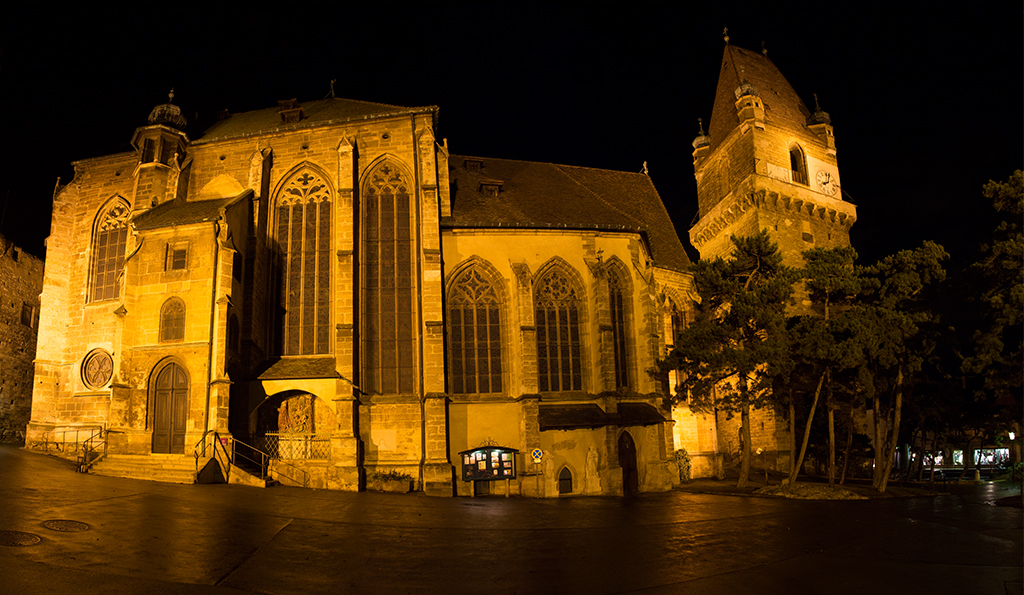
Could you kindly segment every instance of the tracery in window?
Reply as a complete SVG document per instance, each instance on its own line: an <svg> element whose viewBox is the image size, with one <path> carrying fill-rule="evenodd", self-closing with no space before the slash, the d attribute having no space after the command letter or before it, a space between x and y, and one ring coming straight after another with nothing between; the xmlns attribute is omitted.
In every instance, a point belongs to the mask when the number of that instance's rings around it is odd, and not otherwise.
<svg viewBox="0 0 1024 595"><path fill-rule="evenodd" d="M460 274L452 284L447 297L450 365L449 370L450 390L455 394L497 393L502 391L501 333L500 326L500 300L491 282L476 269L472 268Z"/></svg>
<svg viewBox="0 0 1024 595"><path fill-rule="evenodd" d="M535 316L537 339L538 379L540 391L557 391L582 390L582 365L580 327L580 299L577 290L562 271L553 270L540 279L535 288Z"/></svg>
<svg viewBox="0 0 1024 595"><path fill-rule="evenodd" d="M397 166L385 160L367 175L368 182L363 193L363 256L364 262L363 285L364 318L362 329L363 341L362 388L370 393L390 394L412 392L414 388L413 283L413 238L411 205L408 180Z"/></svg>
<svg viewBox="0 0 1024 595"><path fill-rule="evenodd" d="M87 387L91 389L100 389L105 387L112 377L113 362L109 353L102 349L95 349L88 354L83 361L81 372L82 379Z"/></svg>
<svg viewBox="0 0 1024 595"><path fill-rule="evenodd" d="M127 224L130 213L129 205L122 200L114 200L99 217L94 236L93 251L91 301L109 300L117 298L120 290L118 278L123 269L128 230Z"/></svg>
<svg viewBox="0 0 1024 595"><path fill-rule="evenodd" d="M284 313L281 334L282 355L330 354L330 264L332 191L320 175L308 168L298 171L285 182L277 198L276 209L276 238L280 305Z"/></svg>
<svg viewBox="0 0 1024 595"><path fill-rule="evenodd" d="M611 319L614 369L617 388L630 386L627 343L629 335L627 325L626 307L627 309L626 292L623 287L623 283L615 272L611 271L608 276L609 296L609 302Z"/></svg>
<svg viewBox="0 0 1024 595"><path fill-rule="evenodd" d="M180 341L184 339L185 321L185 304L180 298L172 297L167 300L161 308L160 325L160 334L159 338L160 342L169 342Z"/></svg>

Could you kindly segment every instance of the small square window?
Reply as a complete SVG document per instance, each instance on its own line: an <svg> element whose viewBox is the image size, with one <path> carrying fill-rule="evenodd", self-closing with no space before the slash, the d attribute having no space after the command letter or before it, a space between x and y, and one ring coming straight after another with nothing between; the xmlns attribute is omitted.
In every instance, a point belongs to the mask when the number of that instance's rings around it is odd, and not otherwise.
<svg viewBox="0 0 1024 595"><path fill-rule="evenodd" d="M22 325L27 326L31 328L34 327L35 315L35 307L27 303L23 303L21 314L21 321Z"/></svg>
<svg viewBox="0 0 1024 595"><path fill-rule="evenodd" d="M168 245L166 255L165 270L183 270L187 268L187 259L188 251L187 246L177 245L179 246Z"/></svg>

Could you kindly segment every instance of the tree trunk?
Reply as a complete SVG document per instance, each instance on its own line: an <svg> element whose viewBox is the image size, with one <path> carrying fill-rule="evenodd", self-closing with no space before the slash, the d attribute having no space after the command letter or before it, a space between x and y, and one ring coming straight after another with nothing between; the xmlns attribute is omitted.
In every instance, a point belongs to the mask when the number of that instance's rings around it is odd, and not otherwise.
<svg viewBox="0 0 1024 595"><path fill-rule="evenodd" d="M832 396L832 386L831 375L828 373L826 400L828 428L828 463L827 467L828 483L830 487L834 486L835 478L835 441L834 412Z"/></svg>
<svg viewBox="0 0 1024 595"><path fill-rule="evenodd" d="M898 364L895 391L895 402L893 408L893 422L892 427L887 430L890 439L887 441L886 456L886 462L878 484L874 487L881 493L884 493L887 485L892 468L895 451L897 446L901 416L901 412L903 393L903 374L902 365Z"/></svg>
<svg viewBox="0 0 1024 595"><path fill-rule="evenodd" d="M751 447L750 416L750 408L748 403L743 403L741 410L741 438L742 442L741 455L741 464L740 473L737 485L738 488L745 487L748 482L751 464Z"/></svg>
<svg viewBox="0 0 1024 595"><path fill-rule="evenodd" d="M851 407L848 424L848 430L845 450L844 453L844 464L842 470L840 481L840 485L845 485L845 481L848 471L852 449L853 435L853 428L854 424L852 408Z"/></svg>
<svg viewBox="0 0 1024 595"><path fill-rule="evenodd" d="M793 391L791 387L789 390L789 422L790 444L790 457L789 461L790 471L791 475L795 467L796 457L795 414L795 405L793 397Z"/></svg>
<svg viewBox="0 0 1024 595"><path fill-rule="evenodd" d="M827 370L822 374L817 385L809 412L801 447L799 455L791 470L789 480L790 485L794 484L797 476L802 466L806 451L809 439L809 435L816 407Z"/></svg>

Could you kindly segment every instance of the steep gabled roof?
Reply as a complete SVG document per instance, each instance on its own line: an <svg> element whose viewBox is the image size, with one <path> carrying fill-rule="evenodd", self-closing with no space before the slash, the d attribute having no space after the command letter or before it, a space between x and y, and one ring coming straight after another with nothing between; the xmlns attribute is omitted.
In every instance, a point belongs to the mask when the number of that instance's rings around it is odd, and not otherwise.
<svg viewBox="0 0 1024 595"><path fill-rule="evenodd" d="M437 111L436 107L432 106L411 108L370 102L336 98L300 103L302 111L302 120L292 123L284 123L280 115L280 107L275 107L230 115L209 128L196 142L201 142L275 131L305 128L333 122L340 122L401 114Z"/></svg>
<svg viewBox="0 0 1024 595"><path fill-rule="evenodd" d="M722 64L709 129L711 140L711 150L715 149L738 124L735 105L736 100L735 91L744 78L757 87L765 109L765 117L768 122L804 130L810 113L796 92L775 65L764 55L727 44L723 54Z"/></svg>
<svg viewBox="0 0 1024 595"><path fill-rule="evenodd" d="M450 227L507 227L617 230L639 232L647 236L655 265L678 270L688 269L690 262L662 201L649 177L642 174L533 162L451 155L449 160L452 204L452 217L441 224ZM500 192L495 196L482 191L482 184L501 182ZM483 162L479 171L472 171L463 166L466 159Z"/></svg>

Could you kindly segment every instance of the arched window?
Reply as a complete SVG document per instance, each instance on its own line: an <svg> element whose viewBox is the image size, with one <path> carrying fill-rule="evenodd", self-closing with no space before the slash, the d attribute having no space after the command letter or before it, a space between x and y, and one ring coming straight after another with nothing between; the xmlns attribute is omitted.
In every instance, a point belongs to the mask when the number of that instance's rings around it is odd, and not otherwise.
<svg viewBox="0 0 1024 595"><path fill-rule="evenodd" d="M558 494L571 494L573 489L572 486L572 474L568 467L563 467L558 474Z"/></svg>
<svg viewBox="0 0 1024 595"><path fill-rule="evenodd" d="M793 145L790 149L790 154L792 177L793 182L805 185L808 185L808 180L806 158L802 148L798 145Z"/></svg>
<svg viewBox="0 0 1024 595"><path fill-rule="evenodd" d="M452 284L447 298L448 314L450 366L449 370L450 390L457 394L502 392L501 332L500 327L500 303L494 287L478 270L469 269L458 276Z"/></svg>
<svg viewBox="0 0 1024 595"><path fill-rule="evenodd" d="M537 283L535 293L535 316L537 339L538 377L540 391L559 391L582 390L582 365L580 327L580 300L576 289L562 272L553 269Z"/></svg>
<svg viewBox="0 0 1024 595"><path fill-rule="evenodd" d="M180 298L172 297L167 300L161 308L159 342L169 342L182 341L184 338L185 324L185 304Z"/></svg>
<svg viewBox="0 0 1024 595"><path fill-rule="evenodd" d="M303 168L292 175L281 188L276 202L276 241L278 256L280 303L283 313L281 348L283 355L330 354L330 257L331 235L331 189L320 175L308 168Z"/></svg>
<svg viewBox="0 0 1024 595"><path fill-rule="evenodd" d="M95 230L93 244L91 301L98 301L116 299L119 295L119 286L118 277L123 270L128 230L127 222L130 214L130 208L124 200L117 199L104 210L98 218Z"/></svg>
<svg viewBox="0 0 1024 595"><path fill-rule="evenodd" d="M616 387L629 387L628 342L629 335L627 325L627 296L620 278L614 271L610 271L608 276L609 300L613 341L613 356Z"/></svg>
<svg viewBox="0 0 1024 595"><path fill-rule="evenodd" d="M408 393L414 390L413 273L413 234L409 182L398 167L386 161L369 172L363 196L363 256L364 262L363 285L363 304L364 320L361 327L363 355L361 385L366 392L383 394Z"/></svg>

